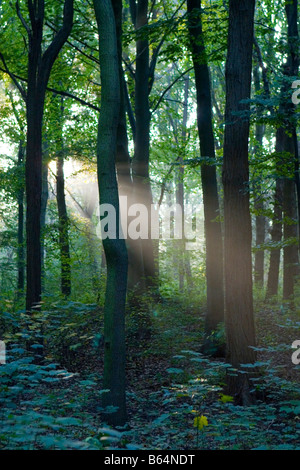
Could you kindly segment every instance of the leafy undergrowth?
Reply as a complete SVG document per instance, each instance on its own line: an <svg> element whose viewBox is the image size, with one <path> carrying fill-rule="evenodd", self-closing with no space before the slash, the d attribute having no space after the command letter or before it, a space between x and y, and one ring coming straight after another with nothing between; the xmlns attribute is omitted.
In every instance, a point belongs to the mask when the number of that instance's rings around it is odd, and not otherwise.
<svg viewBox="0 0 300 470"><path fill-rule="evenodd" d="M152 335L148 343L132 345L129 339L127 370L127 395L129 423L125 429L111 429L105 423L105 409L101 408L102 384L102 327L101 310L96 306L70 302L53 305L31 323L24 314L7 312L1 316L5 325L7 348L7 363L0 366L0 449L104 449L108 448L164 450L225 449L300 449L300 401L299 368L291 363L291 345L299 332L298 316L288 311L262 310L257 315L258 349L258 368L262 373L253 380L253 390L259 396L254 405L246 407L237 406L231 396L226 395L224 387L227 373L236 373L226 361L209 358L199 352L203 339L203 313L196 303L188 308L180 301L164 301L151 307ZM24 349L24 344L32 334L38 340L42 326L47 360L43 365L37 365ZM244 373L248 372L254 366L244 365ZM32 349L38 352L40 346L36 341ZM128 330L129 338L132 326L129 321Z"/></svg>

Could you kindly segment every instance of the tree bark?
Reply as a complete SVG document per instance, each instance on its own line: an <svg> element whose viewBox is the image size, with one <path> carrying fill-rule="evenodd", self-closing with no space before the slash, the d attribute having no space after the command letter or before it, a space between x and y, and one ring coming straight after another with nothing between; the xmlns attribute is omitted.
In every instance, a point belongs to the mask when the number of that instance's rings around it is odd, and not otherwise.
<svg viewBox="0 0 300 470"><path fill-rule="evenodd" d="M281 242L282 238L283 191L283 178L280 176L282 163L276 155L277 176L274 197L274 211L271 234L271 238L272 244L276 246ZM278 292L279 276L280 258L281 248L271 248L270 257L266 296L266 300L270 300L272 297L277 296ZM276 134L276 153L282 152L284 147L284 131L282 128L278 128Z"/></svg>
<svg viewBox="0 0 300 470"><path fill-rule="evenodd" d="M297 274L299 261L298 254L298 245L297 240L298 236L297 223L297 210L296 189L293 171L293 163L295 152L293 138L285 133L284 138L285 144L284 149L290 157L290 164L288 163L291 176L284 178L283 189L283 207L284 219L283 234L285 243L283 253L283 299L291 302L291 307L293 303L295 279Z"/></svg>
<svg viewBox="0 0 300 470"><path fill-rule="evenodd" d="M57 56L67 39L71 31L73 20L73 0L65 0L64 7L63 24L51 43L46 50L42 53L43 27L45 9L44 0L38 0L34 2L28 0L28 6L30 26L22 19L28 34L29 43L28 62L28 83L26 101L27 139L25 173L27 206L26 219L27 265L26 308L29 312L32 308L39 308L41 300L41 290L42 286L41 277L41 227L40 223L42 182L42 126L45 96L47 85L52 67Z"/></svg>
<svg viewBox="0 0 300 470"><path fill-rule="evenodd" d="M71 293L71 262L70 258L69 235L68 231L69 225L65 196L64 167L64 160L63 149L57 158L56 169L57 202L59 223L59 239L61 263L61 292L63 296L68 297Z"/></svg>
<svg viewBox="0 0 300 470"><path fill-rule="evenodd" d="M254 280L259 286L263 287L264 283L264 262L265 256L264 250L260 247L265 243L266 227L266 220L263 214L264 206L264 201L261 194L262 191L260 174L256 180L254 175L254 195L255 199L254 204L254 208L256 213L255 218L255 245L257 249L255 253L254 270ZM255 134L256 144L254 150L255 155L262 145L265 128L264 124L257 122L255 128ZM256 93L259 93L261 87L260 84L260 76L258 67L256 67L253 72Z"/></svg>
<svg viewBox="0 0 300 470"><path fill-rule="evenodd" d="M146 36L137 39L136 46L135 94L135 106L136 128L135 138L134 155L132 164L135 202L143 203L147 208L148 212L148 219L146 223L148 224L148 238L140 240L144 267L145 280L147 288L154 289L158 289L158 274L155 256L154 244L151 238L151 205L153 202L151 186L149 176L150 133L150 126L149 87L150 72L149 65L149 42ZM148 24L148 0L138 0L136 7L136 30L138 31Z"/></svg>
<svg viewBox="0 0 300 470"><path fill-rule="evenodd" d="M18 276L18 299L24 293L25 281L25 261L24 238L24 188L23 183L18 192L18 247L17 254ZM21 166L24 164L24 142L21 141L19 145L18 158L18 165Z"/></svg>
<svg viewBox="0 0 300 470"><path fill-rule="evenodd" d="M287 113L286 121L285 146L284 150L291 155L291 165L288 164L291 177L284 178L284 183L283 194L284 198L283 202L284 218L284 240L288 241L294 239L294 242L285 244L284 251L283 290L283 300L291 300L291 306L293 303L295 278L299 269L299 254L298 249L299 243L295 242L299 236L297 228L297 217L300 213L299 203L300 197L299 166L298 145L295 118L295 111L293 103L290 101L284 107ZM288 37L289 53L286 66L284 70L284 74L291 77L298 75L299 67L299 45L298 22L298 0L285 0L285 6L288 28ZM297 209L296 189L298 192L298 207ZM298 226L300 226L300 219L298 219Z"/></svg>
<svg viewBox="0 0 300 470"><path fill-rule="evenodd" d="M184 227L185 208L184 205L184 170L183 159L181 155L178 161L180 164L176 170L175 174L176 194L176 202L181 208L181 226ZM181 239L177 240L176 246L177 244L176 261L179 284L179 288L182 293L184 286L185 263L186 257L185 243L184 232ZM181 134L182 140L181 144L183 147L186 141L187 133L186 131L188 118L188 105L189 87L190 81L188 75L184 80L184 94L183 109L182 130ZM178 141L175 132L176 144Z"/></svg>
<svg viewBox="0 0 300 470"><path fill-rule="evenodd" d="M101 97L101 109L99 117L97 152L98 181L100 200L100 204L111 204L116 210L116 239L108 237L102 240L105 253L107 266L107 279L104 312L104 363L103 386L110 391L104 394L103 401L103 407L111 406L116 407L118 411L111 411L105 416L110 425L124 425L126 421L125 372L125 309L128 261L125 240L119 237L119 199L115 163L117 136L120 108L120 86L119 67L115 21L111 0L94 0L94 5L98 27L99 39L99 52L102 90Z"/></svg>
<svg viewBox="0 0 300 470"><path fill-rule="evenodd" d="M45 288L45 238L46 218L48 201L49 197L48 178L48 170L49 157L48 144L47 139L44 139L43 145L42 164L42 183L41 202L40 225L40 229L41 233L40 237L41 249L41 283L42 293L44 292Z"/></svg>
<svg viewBox="0 0 300 470"><path fill-rule="evenodd" d="M229 21L228 48L226 64L226 95L223 178L224 196L224 229L225 271L225 322L227 341L227 353L229 362L239 370L241 364L255 362L256 354L252 347L256 346L252 296L251 221L249 206L249 170L248 155L249 121L248 111L250 105L240 102L250 98L251 85L252 53L255 0L229 0ZM242 403L248 403L250 399L250 386L248 374L238 374L234 377L228 377L228 385L229 393Z"/></svg>
<svg viewBox="0 0 300 470"><path fill-rule="evenodd" d="M211 335L224 320L224 298L223 275L223 243L221 229L216 170L215 164L201 164L201 177L204 206L204 215L206 250L206 278L207 300L207 310L205 322L205 331L208 339ZM198 131L200 142L200 151L202 157L215 158L215 150L213 129L212 122L212 109L210 85L209 71L206 58L201 15L201 0L187 0L187 4L189 16L189 28L194 68L197 97L197 115ZM216 347L208 340L206 348L215 350Z"/></svg>
<svg viewBox="0 0 300 470"><path fill-rule="evenodd" d="M134 202L134 187L131 172L131 163L128 145L128 140L126 120L126 86L124 74L122 67L122 0L113 0L112 3L114 11L116 24L118 53L120 80L120 109L117 136L116 164L118 180L119 197L127 197L127 206L130 207ZM144 263L142 253L140 240L133 240L128 236L126 242L128 257L128 289L132 294L139 295L145 292L144 267ZM126 216L127 227L125 228L126 233L132 217ZM122 213L122 209L127 212L127 207L121 208Z"/></svg>

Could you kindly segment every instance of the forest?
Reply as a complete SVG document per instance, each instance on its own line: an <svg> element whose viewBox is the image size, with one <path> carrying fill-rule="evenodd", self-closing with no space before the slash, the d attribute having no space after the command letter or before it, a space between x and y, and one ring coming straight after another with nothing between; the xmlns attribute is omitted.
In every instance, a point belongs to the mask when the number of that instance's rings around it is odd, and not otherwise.
<svg viewBox="0 0 300 470"><path fill-rule="evenodd" d="M300 186L299 153L300 53L298 0L0 0L0 450L96 450L113 452L110 464L136 464L135 457L113 462L114 455L138 456L140 451L158 452L155 464L187 464L164 452L181 451L180 458L206 450L300 450Z"/></svg>

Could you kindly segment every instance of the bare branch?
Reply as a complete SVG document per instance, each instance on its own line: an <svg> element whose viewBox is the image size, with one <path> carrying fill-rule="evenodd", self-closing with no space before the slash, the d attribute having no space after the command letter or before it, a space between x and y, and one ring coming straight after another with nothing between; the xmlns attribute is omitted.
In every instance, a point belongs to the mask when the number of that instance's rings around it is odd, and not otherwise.
<svg viewBox="0 0 300 470"><path fill-rule="evenodd" d="M152 115L155 111L156 111L163 99L166 94L181 78L192 70L193 70L193 67L190 67L190 68L181 73L164 91L161 95L156 104L151 112Z"/></svg>
<svg viewBox="0 0 300 470"><path fill-rule="evenodd" d="M74 0L65 0L64 5L63 20L63 24L55 36L53 40L44 53L42 57L42 69L46 77L49 76L51 68L56 58L64 44L67 40L70 33L72 29L73 23L73 8Z"/></svg>
<svg viewBox="0 0 300 470"><path fill-rule="evenodd" d="M19 1L17 0L16 3L16 11L19 18L29 37L30 37L32 33L31 29L30 29L21 13L19 3Z"/></svg>

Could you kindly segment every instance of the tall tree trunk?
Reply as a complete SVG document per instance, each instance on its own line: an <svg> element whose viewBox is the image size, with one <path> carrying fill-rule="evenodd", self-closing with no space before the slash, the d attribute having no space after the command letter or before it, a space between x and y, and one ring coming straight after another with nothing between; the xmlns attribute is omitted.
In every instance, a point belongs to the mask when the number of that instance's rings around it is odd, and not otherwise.
<svg viewBox="0 0 300 470"><path fill-rule="evenodd" d="M271 241L274 246L278 245L282 238L282 222L283 200L283 178L280 176L282 163L280 159L276 155L277 176L274 198L274 209L271 234ZM281 248L271 248L270 257L266 296L267 301L278 294L279 274ZM284 131L282 128L278 128L276 134L276 153L282 152L284 147Z"/></svg>
<svg viewBox="0 0 300 470"><path fill-rule="evenodd" d="M42 180L42 115L43 99L38 95L34 81L35 77L30 77L29 73L27 101L27 137L26 160L25 172L26 178L26 200L27 204L26 221L27 249L27 276L26 309L29 311L34 307L38 306L41 300L41 290L42 286L41 279L42 274L41 267L41 230L40 226L41 204ZM29 71L31 64L29 59Z"/></svg>
<svg viewBox="0 0 300 470"><path fill-rule="evenodd" d="M122 67L122 2L119 0L113 0L112 3L114 11L116 24L118 53L120 80L120 109L117 136L116 167L117 169L119 193L120 197L127 197L127 202L126 207L120 207L122 218L122 212L125 212L123 220L126 220L127 227L124 228L128 234L128 229L131 219L127 214L127 210L134 202L134 187L131 174L131 164L128 146L128 140L126 118L126 86L124 74ZM144 263L142 253L140 240L133 240L127 236L126 243L128 254L128 287L129 291L138 295L145 292L144 267Z"/></svg>
<svg viewBox="0 0 300 470"><path fill-rule="evenodd" d="M65 0L64 7L63 24L46 50L42 54L43 26L45 11L44 0L28 1L28 7L30 27L26 22L18 9L19 16L20 16L28 34L29 43L28 62L28 81L26 101L27 136L26 159L25 172L27 205L26 220L27 261L26 310L39 307L41 299L41 228L40 224L42 181L42 126L46 88L54 61L69 35L72 27L73 17L73 0Z"/></svg>
<svg viewBox="0 0 300 470"><path fill-rule="evenodd" d="M64 167L64 161L63 148L57 158L56 169L57 202L59 223L59 239L61 263L61 292L63 296L68 297L71 293L71 262L70 258L69 235L68 231L69 225L65 196Z"/></svg>
<svg viewBox="0 0 300 470"><path fill-rule="evenodd" d="M125 240L119 237L119 199L115 165L117 133L120 109L120 86L119 67L115 21L111 0L93 0L98 27L99 41L99 51L101 74L101 109L99 117L97 152L98 184L99 186L100 204L111 204L116 210L116 238L103 238L103 244L107 266L107 279L104 312L104 364L103 385L109 392L105 393L103 399L103 405L116 407L118 411L112 411L105 416L111 425L124 425L126 421L125 372L125 309L128 261Z"/></svg>
<svg viewBox="0 0 300 470"><path fill-rule="evenodd" d="M205 330L208 337L217 329L218 325L224 321L224 299L223 276L223 251L221 227L219 208L216 169L215 164L207 164L203 163L201 166L201 176L204 206L206 253L206 274L207 296L207 310L205 324ZM212 110L209 71L206 58L201 16L201 0L187 0L188 14L189 12L189 27L196 85L197 99L197 118L201 157L215 159L215 154L214 137L212 123ZM208 349L212 346L208 344Z"/></svg>
<svg viewBox="0 0 300 470"><path fill-rule="evenodd" d="M63 97L61 99L58 122L59 130L60 134L58 140L58 151L56 165L56 194L58 213L58 222L59 240L60 252L61 274L61 292L64 297L69 297L71 294L71 264L69 240L69 220L67 212L65 193L64 163L65 155L63 133L63 124L64 108Z"/></svg>
<svg viewBox="0 0 300 470"><path fill-rule="evenodd" d="M18 298L23 294L25 285L25 261L24 238L24 188L23 183L18 192L18 247L17 254L18 276ZM18 158L18 166L22 166L24 163L24 143L21 141L19 145Z"/></svg>
<svg viewBox="0 0 300 470"><path fill-rule="evenodd" d="M295 278L299 268L299 255L298 251L299 241L297 244L295 241L299 235L297 229L297 217L299 209L299 199L298 202L298 211L297 208L296 189L300 188L298 166L299 168L297 136L295 118L295 111L293 103L290 101L284 106L287 113L285 127L286 127L284 151L291 155L290 162L292 163L287 162L289 168L290 177L285 178L283 193L284 199L283 203L284 215L284 239L288 241L294 238L294 243L286 243L284 249L283 295L284 300L291 300L293 303ZM299 69L299 45L298 22L298 0L285 0L285 8L288 26L288 37L289 53L286 66L284 72L289 77L297 76ZM298 199L300 195L298 191Z"/></svg>
<svg viewBox="0 0 300 470"><path fill-rule="evenodd" d="M295 278L296 277L299 259L298 258L298 244L297 239L298 235L297 224L297 210L296 189L293 171L293 163L295 152L293 138L285 133L284 138L285 143L284 148L285 152L289 152L284 155L290 155L290 161L288 163L290 178L286 177L284 178L283 189L283 202L284 224L283 236L285 241L283 259L283 299L291 301L291 306L293 302Z"/></svg>
<svg viewBox="0 0 300 470"><path fill-rule="evenodd" d="M40 225L40 232L41 254L41 282L42 294L45 289L45 243L45 237L46 219L48 200L49 196L48 179L48 165L49 161L48 144L47 139L43 143L42 169L42 183L41 202Z"/></svg>
<svg viewBox="0 0 300 470"><path fill-rule="evenodd" d="M266 227L266 220L263 214L264 206L264 202L261 193L262 190L260 181L261 179L260 174L257 181L254 174L255 183L254 184L254 195L255 199L254 204L254 208L256 213L255 218L255 245L257 249L255 253L254 272L254 281L263 288L264 282L264 250L259 247L265 243ZM254 153L260 150L262 145L265 128L264 124L257 122L255 129L255 133L256 143ZM255 89L257 93L261 90L259 68L255 67L253 75L254 75Z"/></svg>
<svg viewBox="0 0 300 470"><path fill-rule="evenodd" d="M248 156L249 118L245 116L249 109L249 105L241 102L250 98L251 85L252 53L255 0L229 0L229 19L228 48L226 64L226 96L223 179L224 193L224 229L225 269L225 325L226 329L228 361L235 367L239 369L241 364L255 362L256 354L252 347L256 345L253 309L252 284L251 235L251 220L249 206L249 169ZM250 386L248 374L239 374L227 378L229 393L242 403L248 403L250 399Z"/></svg>
<svg viewBox="0 0 300 470"><path fill-rule="evenodd" d="M185 210L184 203L184 171L183 158L181 155L178 161L180 165L179 166L175 174L176 188L176 202L181 208L181 226L184 227ZM185 262L186 258L185 244L184 233L182 233L182 238L177 241L177 261L179 284L179 288L182 293L184 286ZM182 143L183 148L186 142L187 134L188 109L189 83L189 76L186 76L184 83L184 95L183 108L182 131L181 133Z"/></svg>
<svg viewBox="0 0 300 470"><path fill-rule="evenodd" d="M148 238L141 240L141 245L143 260L146 286L150 288L158 288L158 275L154 252L155 254L154 245L151 236L151 204L153 203L151 186L149 176L150 131L149 85L150 74L149 65L149 43L147 37L137 38L136 47L135 93L135 106L136 128L134 155L132 163L135 201L144 204L148 211L148 220L144 222L148 224ZM148 24L148 0L138 0L136 10L136 31Z"/></svg>

